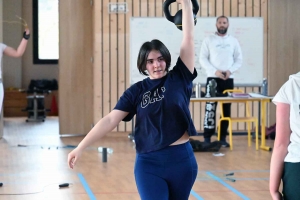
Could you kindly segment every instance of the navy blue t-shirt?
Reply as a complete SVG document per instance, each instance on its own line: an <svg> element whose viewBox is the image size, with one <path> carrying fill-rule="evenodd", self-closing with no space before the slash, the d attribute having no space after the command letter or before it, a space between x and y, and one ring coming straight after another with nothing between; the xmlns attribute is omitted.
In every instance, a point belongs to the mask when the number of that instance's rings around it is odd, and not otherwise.
<svg viewBox="0 0 300 200"><path fill-rule="evenodd" d="M145 153L161 149L175 142L187 131L190 136L197 135L191 116L189 109L190 97L191 97L193 84L192 82L197 75L197 72L195 68L193 75L188 69L179 57L176 64L173 69L168 72L165 76L159 79L153 79L147 78L142 81L136 83L126 90L120 98L114 109L124 111L129 113L122 121L130 121L136 113L136 122L134 134L137 153Z"/></svg>

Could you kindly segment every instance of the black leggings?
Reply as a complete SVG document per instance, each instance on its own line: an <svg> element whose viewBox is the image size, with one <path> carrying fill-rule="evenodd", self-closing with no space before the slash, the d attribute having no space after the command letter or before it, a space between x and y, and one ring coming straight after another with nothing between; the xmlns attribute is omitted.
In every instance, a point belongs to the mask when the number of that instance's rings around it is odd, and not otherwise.
<svg viewBox="0 0 300 200"><path fill-rule="evenodd" d="M210 138L214 133L215 135L216 121L216 114L217 102L207 102L205 107L204 126L204 138ZM216 94L217 96L223 94L223 91L229 89L233 89L234 87L234 83L233 79L221 80L223 79L208 77L207 80L205 89L207 86L210 80L215 79L215 80L217 84L216 90L217 90ZM222 121L221 124L221 139L225 139L225 138L227 134L228 125L228 121ZM223 112L225 117L230 117L231 113L231 103L224 103L223 106Z"/></svg>
<svg viewBox="0 0 300 200"><path fill-rule="evenodd" d="M283 191L282 191L284 198L284 200L299 200L300 198L300 163L296 163L284 162L284 168L282 177Z"/></svg>

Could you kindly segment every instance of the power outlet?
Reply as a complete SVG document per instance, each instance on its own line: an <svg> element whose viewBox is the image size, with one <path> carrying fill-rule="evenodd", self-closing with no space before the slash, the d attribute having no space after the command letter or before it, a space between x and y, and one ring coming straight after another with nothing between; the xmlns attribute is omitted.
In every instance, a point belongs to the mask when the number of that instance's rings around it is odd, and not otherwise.
<svg viewBox="0 0 300 200"><path fill-rule="evenodd" d="M109 3L108 10L109 13L126 13L127 11L127 4L125 3Z"/></svg>
<svg viewBox="0 0 300 200"><path fill-rule="evenodd" d="M125 12L126 10L126 6L123 4L118 4L117 7L118 12Z"/></svg>

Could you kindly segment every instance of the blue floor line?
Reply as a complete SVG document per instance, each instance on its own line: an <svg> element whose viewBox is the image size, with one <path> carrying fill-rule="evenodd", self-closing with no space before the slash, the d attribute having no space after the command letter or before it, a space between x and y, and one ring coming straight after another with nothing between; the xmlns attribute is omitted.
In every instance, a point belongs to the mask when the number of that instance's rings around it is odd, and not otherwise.
<svg viewBox="0 0 300 200"><path fill-rule="evenodd" d="M205 200L203 198L198 195L195 191L191 190L190 194L194 196L197 200Z"/></svg>
<svg viewBox="0 0 300 200"><path fill-rule="evenodd" d="M96 200L96 198L91 190L88 185L88 184L84 178L82 174L78 173L78 176L84 188L90 199L91 200Z"/></svg>
<svg viewBox="0 0 300 200"><path fill-rule="evenodd" d="M226 187L240 197L244 200L249 200L251 199L247 197L243 194L234 188L230 185L220 178L216 176L210 172L207 171L206 174L213 178L215 180L222 184L222 185Z"/></svg>

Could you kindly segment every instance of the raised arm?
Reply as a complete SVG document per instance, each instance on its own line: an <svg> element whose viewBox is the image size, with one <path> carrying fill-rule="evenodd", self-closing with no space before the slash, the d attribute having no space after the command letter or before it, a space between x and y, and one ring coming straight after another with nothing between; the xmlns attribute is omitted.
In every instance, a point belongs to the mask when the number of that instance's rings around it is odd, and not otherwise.
<svg viewBox="0 0 300 200"><path fill-rule="evenodd" d="M289 120L290 110L290 106L289 104L281 103L277 103L276 110L276 136L274 144L274 147L271 160L270 171L270 175L269 188L271 195L274 200L277 199L281 199L279 191L279 188L283 171L284 161L284 159L288 152L287 149L290 142L290 137L291 133Z"/></svg>
<svg viewBox="0 0 300 200"><path fill-rule="evenodd" d="M70 152L68 156L68 163L69 167L73 169L73 168L81 154L84 149L92 144L104 136L115 128L121 121L123 119L128 115L128 112L126 112L118 110L112 110L112 111L98 122L85 137L79 144L77 148Z"/></svg>
<svg viewBox="0 0 300 200"><path fill-rule="evenodd" d="M182 34L183 34L181 46L180 51L180 57L183 62L188 68L191 73L194 73L194 66L195 62L194 61L195 57L194 46L194 19L192 9L192 4L191 0L177 0L177 2L182 4Z"/></svg>
<svg viewBox="0 0 300 200"><path fill-rule="evenodd" d="M20 57L24 54L28 41L28 39L25 39L26 36L29 37L30 33L29 29L26 29L25 32L26 33L22 40L21 41L17 49L17 50L11 47L7 46L4 50L3 54L11 57Z"/></svg>

